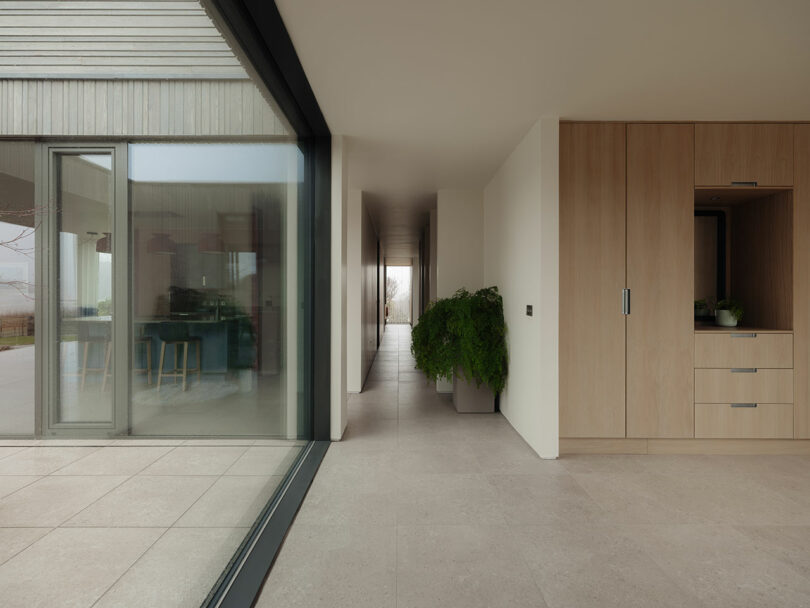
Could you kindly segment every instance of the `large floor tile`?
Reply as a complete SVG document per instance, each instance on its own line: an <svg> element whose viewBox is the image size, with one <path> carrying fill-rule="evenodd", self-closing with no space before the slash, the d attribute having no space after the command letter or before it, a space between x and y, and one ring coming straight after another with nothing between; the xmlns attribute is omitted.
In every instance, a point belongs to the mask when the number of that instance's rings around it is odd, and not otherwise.
<svg viewBox="0 0 810 608"><path fill-rule="evenodd" d="M664 608L698 608L702 605L692 593L690 585L680 586L670 578L666 570L656 565L632 539L620 529L612 526L588 525L577 522L558 523L549 525L533 526L512 526L510 531L520 554L526 561L550 608L648 608L653 606Z"/></svg>
<svg viewBox="0 0 810 608"><path fill-rule="evenodd" d="M174 528L167 531L100 599L93 608L153 608L158 607L195 608L201 604L247 532L244 528Z"/></svg>
<svg viewBox="0 0 810 608"><path fill-rule="evenodd" d="M0 500L0 527L49 527L58 526L90 505L124 482L127 478L123 476L49 476L41 479Z"/></svg>
<svg viewBox="0 0 810 608"><path fill-rule="evenodd" d="M41 476L0 476L0 498L7 496L26 486L27 486L41 478Z"/></svg>
<svg viewBox="0 0 810 608"><path fill-rule="evenodd" d="M400 525L417 524L501 524L506 522L497 489L488 480L484 474L402 474L399 478L399 490L397 496L397 521Z"/></svg>
<svg viewBox="0 0 810 608"><path fill-rule="evenodd" d="M6 458L6 457L19 452L23 450L25 446L6 446L4 447L0 446L0 459Z"/></svg>
<svg viewBox="0 0 810 608"><path fill-rule="evenodd" d="M248 446L181 446L173 449L142 471L142 475L201 475L206 476L222 474L247 451Z"/></svg>
<svg viewBox="0 0 810 608"><path fill-rule="evenodd" d="M301 452L301 447L273 446L251 446L226 470L225 475L232 475L247 476L252 475L263 476L286 475Z"/></svg>
<svg viewBox="0 0 810 608"><path fill-rule="evenodd" d="M307 525L296 523L289 534L256 604L258 608L392 608L396 605L396 528L362 525L349 526Z"/></svg>
<svg viewBox="0 0 810 608"><path fill-rule="evenodd" d="M0 475L48 475L89 454L98 449L98 447L29 447L0 460Z"/></svg>
<svg viewBox="0 0 810 608"><path fill-rule="evenodd" d="M397 543L397 607L402 608L432 608L438 606L452 608L526 607L543 608L547 606L540 588L535 583L505 526L480 525L474 526L437 526L416 525L399 527Z"/></svg>
<svg viewBox="0 0 810 608"><path fill-rule="evenodd" d="M486 476L500 498L501 512L508 523L517 525L534 524L551 524L557 522L597 522L605 520L605 512L577 482L569 474L552 474L508 475L491 474Z"/></svg>
<svg viewBox="0 0 810 608"><path fill-rule="evenodd" d="M155 541L164 531L160 529L141 528L137 529L56 529L8 561L0 567L0 586L4 608L27 608L38 607L83 608L91 606Z"/></svg>
<svg viewBox="0 0 810 608"><path fill-rule="evenodd" d="M118 527L167 527L173 525L216 481L218 477L192 476L137 476L131 478L114 490L68 521L65 526Z"/></svg>
<svg viewBox="0 0 810 608"><path fill-rule="evenodd" d="M53 528L0 528L0 564L2 564L27 547L50 532Z"/></svg>
<svg viewBox="0 0 810 608"><path fill-rule="evenodd" d="M140 472L159 458L167 453L173 447L140 446L142 447L104 447L56 471L54 475L134 475Z"/></svg>
<svg viewBox="0 0 810 608"><path fill-rule="evenodd" d="M265 477L255 476L223 476L216 481L182 516L174 525L180 527L247 527L251 526L283 480L282 476Z"/></svg>
<svg viewBox="0 0 810 608"><path fill-rule="evenodd" d="M810 580L801 566L797 567L789 560L781 559L770 551L764 550L761 542L749 535L742 534L729 525L683 525L647 526L633 535L644 548L649 559L655 562L682 586L689 588L707 606L774 607L810 607Z"/></svg>

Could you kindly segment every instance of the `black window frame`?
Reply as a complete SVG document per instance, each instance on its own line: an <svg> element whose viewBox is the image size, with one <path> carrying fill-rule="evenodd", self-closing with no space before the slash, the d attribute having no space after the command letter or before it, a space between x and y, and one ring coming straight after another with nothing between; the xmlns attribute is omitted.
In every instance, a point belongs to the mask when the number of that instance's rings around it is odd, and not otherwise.
<svg viewBox="0 0 810 608"><path fill-rule="evenodd" d="M331 188L331 134L276 5L272 0L204 0L205 6L226 28L268 90L296 133L298 145L304 156L304 183L299 193L299 238L306 239L308 246L300 263L306 278L303 284L305 306L301 317L304 321L304 392L301 397L311 417L302 421L311 439L272 502L266 506L240 552L209 594L205 606L245 608L254 604L291 525L330 443L330 316Z"/></svg>

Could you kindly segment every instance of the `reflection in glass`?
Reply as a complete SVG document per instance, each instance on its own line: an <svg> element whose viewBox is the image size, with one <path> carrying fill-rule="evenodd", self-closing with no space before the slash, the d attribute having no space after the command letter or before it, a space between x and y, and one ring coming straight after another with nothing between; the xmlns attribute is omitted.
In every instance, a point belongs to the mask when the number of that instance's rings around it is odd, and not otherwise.
<svg viewBox="0 0 810 608"><path fill-rule="evenodd" d="M112 325L113 312L112 295L112 219L113 215L112 154L58 154L55 158L57 203L58 245L58 299L59 375L58 422L110 422L112 418L112 350L113 346Z"/></svg>
<svg viewBox="0 0 810 608"><path fill-rule="evenodd" d="M294 379L297 361L287 362L287 328L296 326L286 302L297 278L287 281L291 261L287 254L288 222L295 217L298 166L302 158L293 144L137 144L129 146L129 175L132 257L133 328L131 426L133 435L263 436L293 438L298 435Z"/></svg>
<svg viewBox="0 0 810 608"><path fill-rule="evenodd" d="M35 407L34 395L35 379L34 313L35 297L35 234L40 218L35 209L34 190L34 144L30 142L6 142L0 142L0 435L34 434Z"/></svg>

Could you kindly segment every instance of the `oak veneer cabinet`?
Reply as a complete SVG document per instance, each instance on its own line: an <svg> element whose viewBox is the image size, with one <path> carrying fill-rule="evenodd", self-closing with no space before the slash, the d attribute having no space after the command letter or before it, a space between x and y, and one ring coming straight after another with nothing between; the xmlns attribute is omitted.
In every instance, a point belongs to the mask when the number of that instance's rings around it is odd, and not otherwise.
<svg viewBox="0 0 810 608"><path fill-rule="evenodd" d="M791 439L793 435L793 403L733 404L729 403L707 404L696 403L695 408L695 437L703 439Z"/></svg>
<svg viewBox="0 0 810 608"><path fill-rule="evenodd" d="M561 123L560 128L560 198L566 202L560 209L560 327L565 339L560 342L560 399L565 405L560 411L560 435L567 437L625 437L625 317L621 314L620 295L625 285L625 164L625 125L621 123Z"/></svg>
<svg viewBox="0 0 810 608"><path fill-rule="evenodd" d="M697 123L695 127L695 185L700 186L731 186L734 182L754 183L758 186L789 186L793 184L794 172L794 151L793 146L794 124L748 123Z"/></svg>
<svg viewBox="0 0 810 608"><path fill-rule="evenodd" d="M630 124L627 128L627 286L631 291L631 311L627 318L627 437L666 438L692 437L694 433L693 381L694 377L694 126L690 124Z"/></svg>
<svg viewBox="0 0 810 608"><path fill-rule="evenodd" d="M576 123L560 125L560 434L568 451L586 450L623 453L628 450L757 453L810 451L810 442L794 445L791 439L810 439L810 124ZM694 292L695 206L709 206L716 197L728 201L731 270L726 279L733 295L744 292L748 323L760 329L696 327L692 316ZM631 289L629 315L622 314L622 288ZM756 182L758 186L732 186L732 182ZM731 372L743 368L757 368L757 373ZM746 240L755 246L748 252Z"/></svg>
<svg viewBox="0 0 810 608"><path fill-rule="evenodd" d="M793 207L794 211L793 224L793 324L794 346L794 402L795 406L794 437L800 439L810 439L810 124L796 124L795 129L794 146L795 176L793 194Z"/></svg>

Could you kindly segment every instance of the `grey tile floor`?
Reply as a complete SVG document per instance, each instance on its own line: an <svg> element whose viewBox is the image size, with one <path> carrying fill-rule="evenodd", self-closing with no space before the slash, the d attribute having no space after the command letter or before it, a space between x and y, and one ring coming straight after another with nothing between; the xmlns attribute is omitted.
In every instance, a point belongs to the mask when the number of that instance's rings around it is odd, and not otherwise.
<svg viewBox="0 0 810 608"><path fill-rule="evenodd" d="M269 440L140 440L0 440L0 604L3 608L24 607L199 607L301 448L300 443Z"/></svg>
<svg viewBox="0 0 810 608"><path fill-rule="evenodd" d="M500 415L456 415L448 397L438 395L413 368L407 326L389 326L363 393L350 396L348 430L344 441L331 446L257 602L261 608L322 607L380 608L525 607L577 608L636 607L810 607L810 458L791 456L724 457L694 456L582 456L542 462Z"/></svg>

